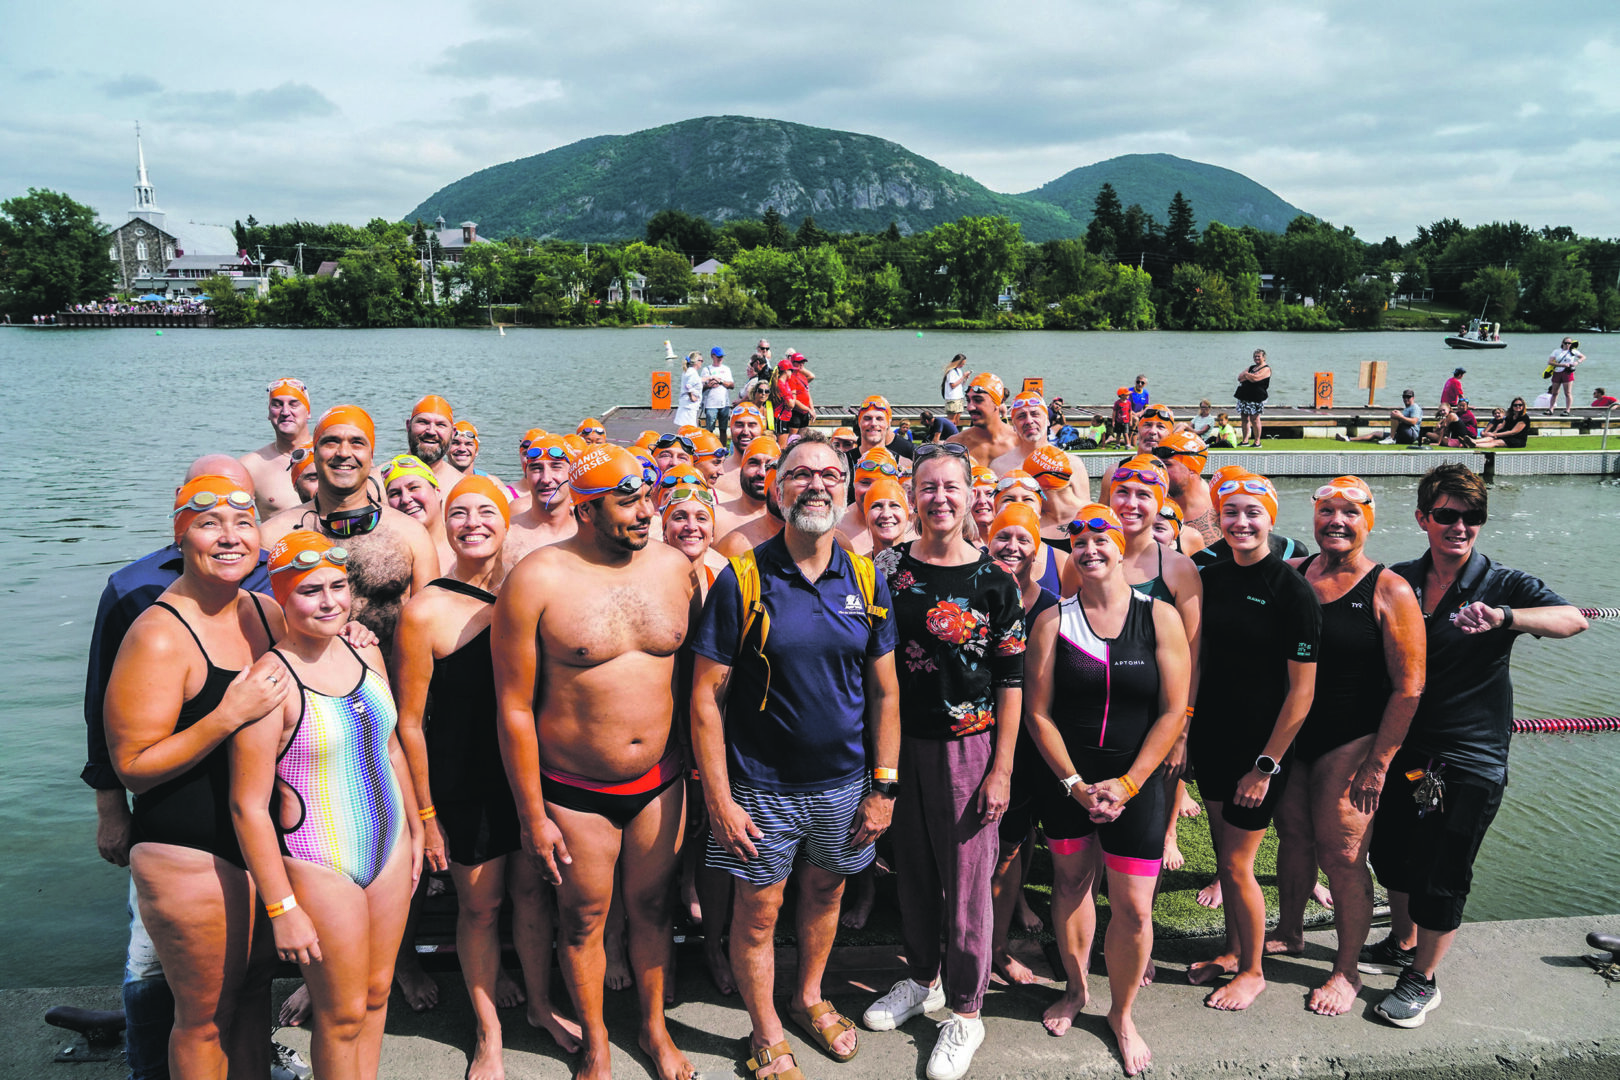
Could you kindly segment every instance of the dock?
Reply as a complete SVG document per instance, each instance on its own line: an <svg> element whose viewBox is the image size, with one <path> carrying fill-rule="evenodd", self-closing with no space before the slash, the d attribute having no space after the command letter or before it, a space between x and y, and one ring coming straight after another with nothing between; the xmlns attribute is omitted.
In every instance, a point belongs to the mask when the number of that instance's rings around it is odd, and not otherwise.
<svg viewBox="0 0 1620 1080"><path fill-rule="evenodd" d="M1582 959L1588 930L1620 931L1620 914L1594 917L1467 924L1438 975L1443 999L1421 1028L1402 1031L1377 1019L1371 1008L1394 984L1393 976L1365 976L1359 1001L1348 1014L1330 1019L1310 1013L1304 1003L1331 967L1332 931L1310 931L1303 957L1267 957L1268 989L1246 1013L1226 1014L1202 1006L1207 990L1186 983L1185 968L1215 947L1210 938L1163 942L1155 949L1159 976L1137 999L1136 1022L1156 1054L1148 1077L1181 1080L1289 1077L1304 1080L1609 1080L1620 1074L1620 989ZM1111 1080L1123 1076L1106 1023L1108 980L1099 972L1091 980L1093 1001L1061 1040L1047 1035L1038 1020L1059 989L1051 982L1013 989L994 981L983 1008L988 1037L974 1060L970 1078ZM0 1080L61 1076L65 1080L122 1080L122 1059L83 1062L66 1071L50 1062L75 1037L42 1023L44 1009L60 1003L108 1009L118 1005L117 987L0 991L0 1024L8 1050L0 1063ZM413 1015L396 992L387 1023L381 1074L394 1080L463 1076L474 1040L471 1010L458 976L439 974L440 1004L430 1012ZM738 1067L750 1022L736 997L722 998L712 990L699 950L689 945L679 949L676 1004L667 1012L673 1039L709 1080L744 1075ZM893 1033L861 1031L859 1055L847 1065L834 1064L788 1027L802 1070L813 1080L891 1080L921 1076L942 1013L917 1018ZM894 947L836 948L823 986L830 1000L853 1019L905 972ZM502 1010L507 1073L514 1080L566 1080L573 1060L525 1023L521 1009ZM622 1080L656 1075L637 1047L634 993L609 992L607 1020L614 1042L614 1075ZM786 993L794 953L784 949L778 956L778 994ZM285 1028L276 1037L308 1055L308 1033ZM1023 956L1045 976L1052 974L1052 959L1037 951ZM289 979L276 983L277 1005L296 986ZM567 1001L558 979L553 1000Z"/></svg>

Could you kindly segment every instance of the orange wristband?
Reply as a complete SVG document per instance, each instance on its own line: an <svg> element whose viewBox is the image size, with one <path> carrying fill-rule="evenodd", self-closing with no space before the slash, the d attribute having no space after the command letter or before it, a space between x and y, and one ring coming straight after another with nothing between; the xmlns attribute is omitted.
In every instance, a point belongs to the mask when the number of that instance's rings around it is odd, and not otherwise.
<svg viewBox="0 0 1620 1080"><path fill-rule="evenodd" d="M418 811L420 820L425 821L435 818L437 815L436 809L432 804Z"/></svg>
<svg viewBox="0 0 1620 1080"><path fill-rule="evenodd" d="M279 902L267 905L266 910L267 917L274 918L298 907L296 899L294 895L289 894L286 898Z"/></svg>
<svg viewBox="0 0 1620 1080"><path fill-rule="evenodd" d="M1118 777L1118 781L1125 790L1128 798L1133 798L1138 794L1140 790L1138 786L1127 773Z"/></svg>
<svg viewBox="0 0 1620 1080"><path fill-rule="evenodd" d="M874 767L873 772L873 779L882 782L894 782L898 781L898 770L893 768Z"/></svg>

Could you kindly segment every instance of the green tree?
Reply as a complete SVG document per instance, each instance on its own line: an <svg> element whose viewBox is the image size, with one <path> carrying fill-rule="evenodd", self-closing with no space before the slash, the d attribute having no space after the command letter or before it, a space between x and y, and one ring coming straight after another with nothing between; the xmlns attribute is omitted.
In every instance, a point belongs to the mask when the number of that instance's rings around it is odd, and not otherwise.
<svg viewBox="0 0 1620 1080"><path fill-rule="evenodd" d="M936 227L929 236L937 260L947 268L962 316L971 319L985 319L990 313L1004 284L1013 279L1021 267L1025 249L1019 224L999 217L968 217Z"/></svg>
<svg viewBox="0 0 1620 1080"><path fill-rule="evenodd" d="M1182 263L1173 269L1168 290L1167 322L1172 328L1194 330L1220 330L1237 328L1237 308L1230 285L1222 274L1192 263Z"/></svg>
<svg viewBox="0 0 1620 1080"><path fill-rule="evenodd" d="M1167 209L1167 222L1164 235L1165 254L1178 262L1192 260L1197 245L1196 218L1192 205L1178 189L1174 195Z"/></svg>
<svg viewBox="0 0 1620 1080"><path fill-rule="evenodd" d="M1111 183L1104 182L1094 200L1093 215L1086 231L1085 238L1088 249L1101 254L1114 254L1125 232L1124 211L1117 193Z"/></svg>
<svg viewBox="0 0 1620 1080"><path fill-rule="evenodd" d="M1463 288L1463 293L1470 310L1483 312L1481 317L1488 321L1508 322L1518 307L1520 295L1520 282L1518 270L1493 266L1487 266L1479 269Z"/></svg>
<svg viewBox="0 0 1620 1080"><path fill-rule="evenodd" d="M1260 274L1261 266L1249 237L1243 231L1212 221L1206 228L1196 247L1192 260L1204 268L1219 273L1229 280L1234 280L1243 274Z"/></svg>
<svg viewBox="0 0 1620 1080"><path fill-rule="evenodd" d="M659 304L676 304L685 302L689 295L695 291L697 283L687 256L662 247L651 247L637 243L628 246L626 252L635 268L648 279L646 287L648 302Z"/></svg>
<svg viewBox="0 0 1620 1080"><path fill-rule="evenodd" d="M833 310L843 299L849 278L846 266L832 245L823 244L816 247L796 250L791 256L788 273L788 299L785 309L780 309L794 325L810 327L829 324Z"/></svg>
<svg viewBox="0 0 1620 1080"><path fill-rule="evenodd" d="M1116 263L1110 269L1108 283L1098 296L1098 304L1107 315L1110 325L1118 329L1127 330L1149 329L1155 325L1155 309L1152 299L1152 278L1146 271L1137 267Z"/></svg>
<svg viewBox="0 0 1620 1080"><path fill-rule="evenodd" d="M828 243L834 238L817 226L813 216L807 215L803 220L795 235L794 245L799 248L811 248Z"/></svg>
<svg viewBox="0 0 1620 1080"><path fill-rule="evenodd" d="M244 327L256 320L258 303L256 297L251 291L235 289L234 280L222 274L216 274L200 280L199 286L203 294L208 296L208 306L214 311L217 325L228 327Z"/></svg>
<svg viewBox="0 0 1620 1080"><path fill-rule="evenodd" d="M884 262L883 266L855 284L854 290L858 298L858 311L861 321L868 326L894 326L904 317L906 303L906 292L901 272L891 263Z"/></svg>
<svg viewBox="0 0 1620 1080"><path fill-rule="evenodd" d="M337 327L341 321L332 307L330 294L333 279L309 276L272 279L267 299L261 306L263 320L275 325L314 328Z"/></svg>
<svg viewBox="0 0 1620 1080"><path fill-rule="evenodd" d="M108 256L107 231L96 221L95 210L55 191L30 188L27 195L0 202L0 308L10 315L23 317L57 312L73 304L104 298L114 285L114 264Z"/></svg>
<svg viewBox="0 0 1620 1080"><path fill-rule="evenodd" d="M1279 267L1289 292L1302 297L1309 296L1322 303L1341 289L1358 273L1362 264L1362 245L1349 226L1337 230L1329 223L1308 215L1299 215L1287 228L1278 251Z"/></svg>
<svg viewBox="0 0 1620 1080"><path fill-rule="evenodd" d="M1347 325L1365 328L1375 328L1380 324L1384 312L1394 292L1394 286L1388 274L1369 274L1360 277L1345 286L1339 304L1340 314Z"/></svg>
<svg viewBox="0 0 1620 1080"><path fill-rule="evenodd" d="M763 223L765 231L764 244L770 247L780 249L789 246L789 235L782 221L780 213L773 206L767 206L763 219Z"/></svg>
<svg viewBox="0 0 1620 1080"><path fill-rule="evenodd" d="M730 267L738 284L758 298L775 312L786 312L790 301L790 280L791 256L787 252L768 246L738 252Z"/></svg>
<svg viewBox="0 0 1620 1080"><path fill-rule="evenodd" d="M651 246L668 248L700 262L713 256L718 238L715 228L707 219L674 209L665 209L652 216L646 224L646 243Z"/></svg>

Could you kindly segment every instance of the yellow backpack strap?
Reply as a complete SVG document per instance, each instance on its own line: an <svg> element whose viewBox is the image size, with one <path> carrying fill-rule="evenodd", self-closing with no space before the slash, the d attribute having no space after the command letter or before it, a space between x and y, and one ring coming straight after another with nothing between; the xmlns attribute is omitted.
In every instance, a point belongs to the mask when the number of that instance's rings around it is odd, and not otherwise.
<svg viewBox="0 0 1620 1080"><path fill-rule="evenodd" d="M769 634L770 620L762 602L762 589L759 569L755 551L751 549L729 560L737 579L743 611L736 652L731 666L736 669L752 652L764 666L764 692L757 710L763 712L767 705L770 680L770 665L764 654L765 641ZM759 630L757 643L750 647L749 637L757 623Z"/></svg>
<svg viewBox="0 0 1620 1080"><path fill-rule="evenodd" d="M889 609L875 605L876 570L874 561L866 556L854 553L848 553L864 604L870 626L875 618L887 618Z"/></svg>

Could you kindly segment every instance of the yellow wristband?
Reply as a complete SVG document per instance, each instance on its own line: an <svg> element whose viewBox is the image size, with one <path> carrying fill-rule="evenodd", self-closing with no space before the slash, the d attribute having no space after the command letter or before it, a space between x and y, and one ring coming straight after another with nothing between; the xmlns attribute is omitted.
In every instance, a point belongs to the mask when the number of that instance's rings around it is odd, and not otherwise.
<svg viewBox="0 0 1620 1080"><path fill-rule="evenodd" d="M269 918L275 918L299 906L294 895L290 894L280 902L266 906L266 913Z"/></svg>
<svg viewBox="0 0 1620 1080"><path fill-rule="evenodd" d="M898 770L894 768L875 767L873 770L873 779L882 782L898 782Z"/></svg>
<svg viewBox="0 0 1620 1080"><path fill-rule="evenodd" d="M437 815L436 809L432 804L418 811L420 820L425 821L435 818Z"/></svg>
<svg viewBox="0 0 1620 1080"><path fill-rule="evenodd" d="M1128 798L1133 798L1138 794L1140 790L1138 786L1131 778L1128 774L1123 774L1118 778L1118 782L1124 787Z"/></svg>
<svg viewBox="0 0 1620 1080"><path fill-rule="evenodd" d="M1184 715L1186 719L1191 719L1194 715L1195 707L1190 705L1186 707Z"/></svg>

